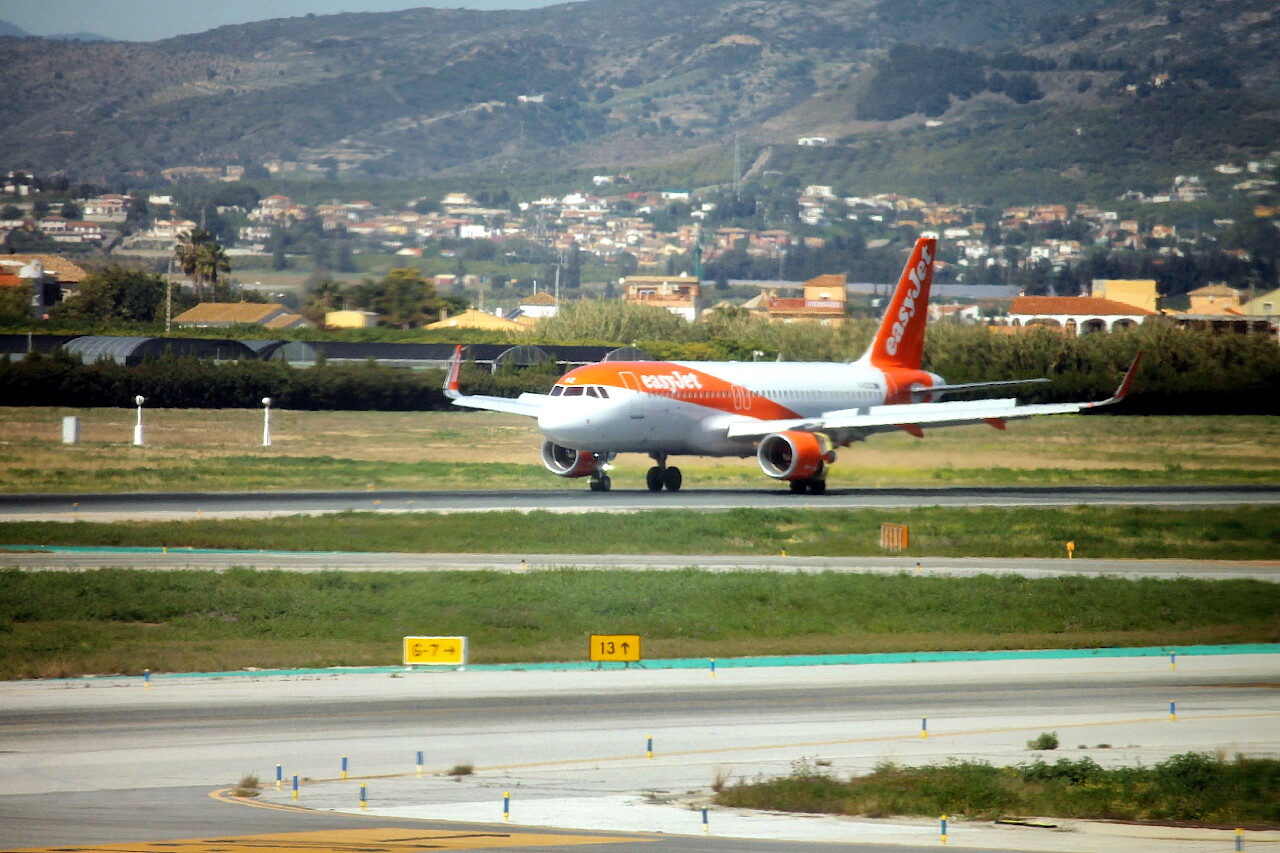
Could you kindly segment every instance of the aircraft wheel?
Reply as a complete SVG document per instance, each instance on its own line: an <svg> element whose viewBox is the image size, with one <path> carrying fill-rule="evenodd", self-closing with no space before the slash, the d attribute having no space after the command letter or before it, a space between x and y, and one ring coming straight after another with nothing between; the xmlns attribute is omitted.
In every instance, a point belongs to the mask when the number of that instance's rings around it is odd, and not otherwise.
<svg viewBox="0 0 1280 853"><path fill-rule="evenodd" d="M823 495L826 491L826 481L823 479L814 479L808 482L808 490L811 495Z"/></svg>
<svg viewBox="0 0 1280 853"><path fill-rule="evenodd" d="M647 470L646 479L647 488L652 492L657 492L662 490L664 486L664 481L663 470L656 465Z"/></svg>
<svg viewBox="0 0 1280 853"><path fill-rule="evenodd" d="M598 490L602 492L608 492L611 488L611 479L608 475L604 475L599 480L599 486Z"/></svg>
<svg viewBox="0 0 1280 853"><path fill-rule="evenodd" d="M668 491L673 492L678 492L682 485L682 474L679 468L675 467L668 467L663 474L663 483Z"/></svg>
<svg viewBox="0 0 1280 853"><path fill-rule="evenodd" d="M591 491L595 492L601 490L600 485L601 487L600 481L593 479L589 482L589 487Z"/></svg>
<svg viewBox="0 0 1280 853"><path fill-rule="evenodd" d="M805 493L807 485L807 480L791 480L789 483L790 492L794 494L801 494Z"/></svg>

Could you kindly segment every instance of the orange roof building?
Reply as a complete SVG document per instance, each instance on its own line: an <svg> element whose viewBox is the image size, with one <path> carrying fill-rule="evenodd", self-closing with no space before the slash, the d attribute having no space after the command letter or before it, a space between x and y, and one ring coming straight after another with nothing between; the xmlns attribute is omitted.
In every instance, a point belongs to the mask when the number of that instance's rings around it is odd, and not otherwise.
<svg viewBox="0 0 1280 853"><path fill-rule="evenodd" d="M85 270L66 258L58 255L44 254L15 254L11 255L0 255L0 272L10 272L16 274L18 270L34 261L39 261L43 267L46 278L53 278L64 284L78 284L89 275Z"/></svg>
<svg viewBox="0 0 1280 853"><path fill-rule="evenodd" d="M1158 312L1132 305L1096 297L1018 296L1009 309L1010 323L1014 326L1039 326L1060 327L1071 333L1085 333L1097 331L1112 331L1146 322L1150 318L1159 316Z"/></svg>
<svg viewBox="0 0 1280 853"><path fill-rule="evenodd" d="M201 303L174 318L174 325L193 327L219 327L246 324L257 325L276 330L299 328L311 328L312 324L300 315L290 312L286 306L278 303L258 303L240 302L236 303Z"/></svg>

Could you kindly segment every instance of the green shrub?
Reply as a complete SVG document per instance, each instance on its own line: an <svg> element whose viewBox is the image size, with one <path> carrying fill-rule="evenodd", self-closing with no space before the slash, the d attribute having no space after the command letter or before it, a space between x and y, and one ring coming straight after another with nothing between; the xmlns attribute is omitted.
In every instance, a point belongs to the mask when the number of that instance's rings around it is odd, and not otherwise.
<svg viewBox="0 0 1280 853"><path fill-rule="evenodd" d="M1027 742L1027 748L1030 750L1054 750L1058 748L1059 744L1059 740L1055 732L1044 732L1035 738Z"/></svg>

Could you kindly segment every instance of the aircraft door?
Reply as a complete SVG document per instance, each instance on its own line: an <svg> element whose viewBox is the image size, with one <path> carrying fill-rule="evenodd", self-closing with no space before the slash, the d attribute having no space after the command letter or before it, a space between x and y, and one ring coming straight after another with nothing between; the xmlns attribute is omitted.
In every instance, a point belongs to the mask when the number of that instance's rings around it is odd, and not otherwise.
<svg viewBox="0 0 1280 853"><path fill-rule="evenodd" d="M750 391L744 387L739 385L733 385L731 389L733 406L736 412L748 412L752 406L752 396Z"/></svg>
<svg viewBox="0 0 1280 853"><path fill-rule="evenodd" d="M644 419L645 415L642 403L640 385L634 373L627 371L621 371L620 376L626 389L635 393L628 395L628 408L630 418L634 420Z"/></svg>

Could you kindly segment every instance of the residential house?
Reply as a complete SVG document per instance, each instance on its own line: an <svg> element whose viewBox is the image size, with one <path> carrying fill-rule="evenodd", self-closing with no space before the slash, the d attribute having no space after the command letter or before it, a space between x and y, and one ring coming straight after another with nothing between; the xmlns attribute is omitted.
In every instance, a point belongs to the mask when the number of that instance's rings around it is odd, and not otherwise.
<svg viewBox="0 0 1280 853"><path fill-rule="evenodd" d="M624 298L628 303L652 305L663 308L692 323L699 315L699 304L701 297L700 283L691 276L684 274L678 276L657 276L635 275L624 278Z"/></svg>
<svg viewBox="0 0 1280 853"><path fill-rule="evenodd" d="M107 194L102 196L88 199L82 204L82 212L83 218L90 221L123 222L127 217L128 205L132 200L131 196L116 194Z"/></svg>
<svg viewBox="0 0 1280 853"><path fill-rule="evenodd" d="M928 307L928 317L931 322L947 322L955 324L978 323L982 321L981 309L977 303L967 305L930 303Z"/></svg>
<svg viewBox="0 0 1280 853"><path fill-rule="evenodd" d="M1188 313L1203 315L1244 315L1242 295L1240 291L1222 284L1211 284L1188 292L1190 307Z"/></svg>
<svg viewBox="0 0 1280 853"><path fill-rule="evenodd" d="M37 319L45 316L49 308L76 292L76 286L89 275L85 270L61 256L36 254L0 255L0 285L7 287L25 287L30 289L32 316Z"/></svg>
<svg viewBox="0 0 1280 853"><path fill-rule="evenodd" d="M1261 317L1280 318L1280 289L1276 289L1261 294L1246 301L1243 305L1243 312L1248 316Z"/></svg>
<svg viewBox="0 0 1280 853"><path fill-rule="evenodd" d="M543 291L521 300L517 306L520 316L528 319L539 320L545 317L555 316L558 312L559 306L558 300L550 293Z"/></svg>
<svg viewBox="0 0 1280 853"><path fill-rule="evenodd" d="M1156 281L1152 279L1138 280L1112 280L1096 279L1092 281L1090 296L1137 307L1147 311L1154 312L1158 310L1158 295Z"/></svg>
<svg viewBox="0 0 1280 853"><path fill-rule="evenodd" d="M789 323L800 321L816 322L825 326L840 325L844 320L846 300L846 276L842 274L827 274L811 279L804 284L802 297L778 297L775 290L759 303L769 321Z"/></svg>
<svg viewBox="0 0 1280 853"><path fill-rule="evenodd" d="M1240 291L1222 284L1211 284L1189 292L1190 307L1186 312L1165 312L1178 326L1201 329L1217 333L1250 334L1270 334L1275 331L1272 319L1264 316L1252 316L1248 314Z"/></svg>
<svg viewBox="0 0 1280 853"><path fill-rule="evenodd" d="M154 222L152 228L146 233L147 237L156 239L177 240L181 234L193 231L198 227L194 221L183 219L171 219L167 220L161 219Z"/></svg>

